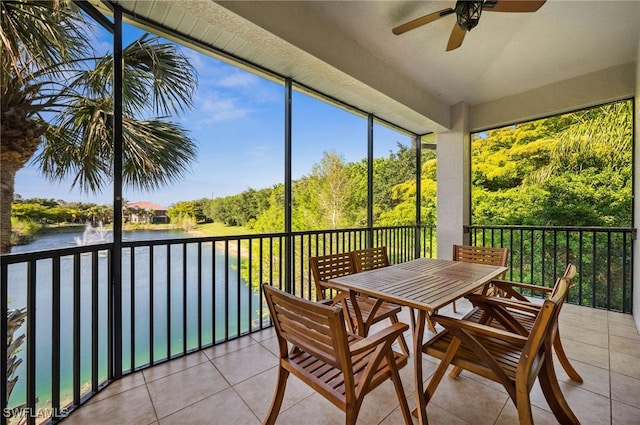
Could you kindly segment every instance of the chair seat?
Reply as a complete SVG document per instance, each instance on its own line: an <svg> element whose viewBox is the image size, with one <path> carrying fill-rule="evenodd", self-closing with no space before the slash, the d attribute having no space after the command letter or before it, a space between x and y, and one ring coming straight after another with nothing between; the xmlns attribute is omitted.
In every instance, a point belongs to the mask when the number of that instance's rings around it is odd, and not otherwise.
<svg viewBox="0 0 640 425"><path fill-rule="evenodd" d="M299 377L313 380L316 385L315 389L326 396L329 400L338 405L344 405L346 394L342 369L338 367L333 367L326 362L317 358L309 353L298 349L293 351L284 362L283 366L293 374ZM364 371L368 365L375 351L373 350L361 356L352 364L356 390L362 386L361 378L365 376ZM367 385L373 388L390 378L391 370L387 365L386 360L382 359L375 373ZM397 370L407 365L408 356L394 351L393 353ZM349 345L362 339L354 335L349 335Z"/></svg>
<svg viewBox="0 0 640 425"><path fill-rule="evenodd" d="M509 379L515 383L518 362L524 345L519 344L515 344L505 340L488 336L475 336L483 347L489 347L491 354ZM462 344L458 349L451 364L461 367L474 373L495 381L500 382L500 380L492 369L485 365L484 360L480 358L477 354L466 345ZM446 352L453 337L448 331L443 331L427 342L424 347L423 351L427 354L440 359L444 358ZM474 309L469 316L470 318L474 314L481 315L480 309ZM463 320L467 320L466 316Z"/></svg>
<svg viewBox="0 0 640 425"><path fill-rule="evenodd" d="M516 311L508 308L508 311L512 317L518 321L529 333L533 327L536 318L534 315ZM482 319L483 313L482 309L476 307L464 316L464 320L468 320L476 323L480 323ZM514 330L508 329L504 326L497 320L492 320L486 325L499 329L508 331L512 331Z"/></svg>

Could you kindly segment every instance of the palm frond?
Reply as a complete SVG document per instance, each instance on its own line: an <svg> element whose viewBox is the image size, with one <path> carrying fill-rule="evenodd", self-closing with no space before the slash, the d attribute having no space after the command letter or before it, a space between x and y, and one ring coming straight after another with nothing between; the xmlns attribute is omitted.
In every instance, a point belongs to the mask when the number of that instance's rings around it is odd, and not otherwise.
<svg viewBox="0 0 640 425"><path fill-rule="evenodd" d="M97 101L88 98L78 97L73 105L68 106L64 113L58 116L48 130L43 150L34 159L44 176L54 181L60 181L68 177L72 177L72 187L77 187L83 192L98 192L105 183L111 180L113 149L111 144L112 124L111 106L108 98Z"/></svg>
<svg viewBox="0 0 640 425"><path fill-rule="evenodd" d="M2 43L3 73L10 73L13 77L23 81L33 79L33 74L42 68L49 68L49 72L57 73L56 67L66 62L86 55L90 47L88 39L83 31L88 25L84 20L82 15L70 0L46 1L3 0L0 7L1 17L1 26L0 39Z"/></svg>
<svg viewBox="0 0 640 425"><path fill-rule="evenodd" d="M123 50L125 80L123 84L126 88L126 93L140 93L140 89L134 85L142 83L148 88L155 112L160 115L169 115L186 111L193 106L192 98L197 85L197 73L186 56L179 51L173 44L160 42L158 37L145 34ZM125 99L139 105L140 98Z"/></svg>
<svg viewBox="0 0 640 425"><path fill-rule="evenodd" d="M178 124L159 119L151 119L138 121L126 118L123 122L123 178L126 186L138 189L157 189L180 179L189 169L189 165L197 155L197 148L195 143L188 135L188 131Z"/></svg>

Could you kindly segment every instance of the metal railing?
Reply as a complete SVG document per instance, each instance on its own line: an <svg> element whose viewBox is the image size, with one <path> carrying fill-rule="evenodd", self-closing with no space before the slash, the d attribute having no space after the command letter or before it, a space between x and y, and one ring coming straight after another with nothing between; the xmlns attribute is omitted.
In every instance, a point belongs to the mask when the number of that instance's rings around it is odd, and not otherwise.
<svg viewBox="0 0 640 425"><path fill-rule="evenodd" d="M233 236L122 242L121 286L115 290L111 269L113 244L104 244L1 256L0 272L2 287L0 301L6 311L26 312L24 319L16 321L2 320L2 329L21 349L17 352L7 345L2 353L15 359L2 362L2 423L58 421L99 391L116 377L190 353L270 326L268 311L261 295L260 283L267 282L309 299L316 299L308 265L310 256L353 250L370 246L387 245L392 262L406 261L419 256L432 256L434 227L399 226L395 227ZM114 299L114 293L122 293L121 300ZM114 370L119 363L123 370Z"/></svg>
<svg viewBox="0 0 640 425"><path fill-rule="evenodd" d="M627 313L632 313L633 264L633 242L636 238L636 230L631 228L571 227L501 226L468 226L467 230L471 233L471 244L476 245L503 247L509 248L509 258L507 279L552 287L557 277L561 276L568 263L573 263L577 268L577 275L573 280L568 299L569 303Z"/></svg>

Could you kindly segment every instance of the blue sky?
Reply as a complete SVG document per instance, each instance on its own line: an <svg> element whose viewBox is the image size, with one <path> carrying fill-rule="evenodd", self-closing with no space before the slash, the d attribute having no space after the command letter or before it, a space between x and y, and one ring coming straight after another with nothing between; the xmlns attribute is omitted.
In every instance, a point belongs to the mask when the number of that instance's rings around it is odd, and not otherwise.
<svg viewBox="0 0 640 425"><path fill-rule="evenodd" d="M189 130L198 147L198 154L183 179L169 186L153 192L138 192L124 187L123 194L127 202L147 200L166 206L178 201L232 195L250 188L259 189L282 183L284 178L284 91L283 86L195 51L180 47L197 70L199 83L197 92L193 100L195 107L182 116L171 118ZM292 155L293 179L309 174L313 165L319 162L325 151L337 152L348 162L366 159L366 119L341 110L294 90L293 101ZM111 204L113 196L112 187L108 185L99 195L87 194L71 188L71 179L52 184L43 178L35 165L29 164L16 175L15 192L26 199L36 197ZM390 151L395 151L397 142L407 145L411 142L408 137L377 124L374 129L375 156L387 156ZM111 51L111 40L107 33L96 33L95 47L100 53ZM142 32L129 26L124 37L125 45L139 36Z"/></svg>

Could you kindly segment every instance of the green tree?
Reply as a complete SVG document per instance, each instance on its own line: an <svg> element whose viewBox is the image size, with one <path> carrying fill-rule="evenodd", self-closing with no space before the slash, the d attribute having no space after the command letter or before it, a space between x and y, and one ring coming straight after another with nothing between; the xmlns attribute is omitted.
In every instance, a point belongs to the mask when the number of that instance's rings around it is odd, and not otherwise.
<svg viewBox="0 0 640 425"><path fill-rule="evenodd" d="M473 224L560 226L629 226L631 222L632 172L632 105L630 101L621 101L585 110L487 132L483 137L476 135L472 144Z"/></svg>
<svg viewBox="0 0 640 425"><path fill-rule="evenodd" d="M113 126L113 56L97 56L91 49L83 16L71 0L39 1L1 1L2 51L0 55L2 91L1 102L2 125L0 183L0 253L10 252L11 210L16 172L33 158L47 178L56 181L69 177L81 191L97 192L113 178L113 145L111 141ZM175 46L146 34L123 49L123 184L138 189L156 189L179 179L195 156L197 147L183 127L166 119L152 116L167 117L190 108L192 96L197 85L195 70Z"/></svg>
<svg viewBox="0 0 640 425"><path fill-rule="evenodd" d="M299 187L306 186L303 191L295 191L305 198L305 202L298 202L296 210L303 212L309 217L306 221L316 228L335 229L346 226L351 223L348 216L347 206L352 190L348 171L343 158L335 152L325 152L319 164L315 164L312 168L311 175Z"/></svg>
<svg viewBox="0 0 640 425"><path fill-rule="evenodd" d="M171 222L176 223L189 217L195 221L203 221L204 215L202 211L202 207L200 203L196 201L181 201L169 207L167 211L167 215L171 221Z"/></svg>

